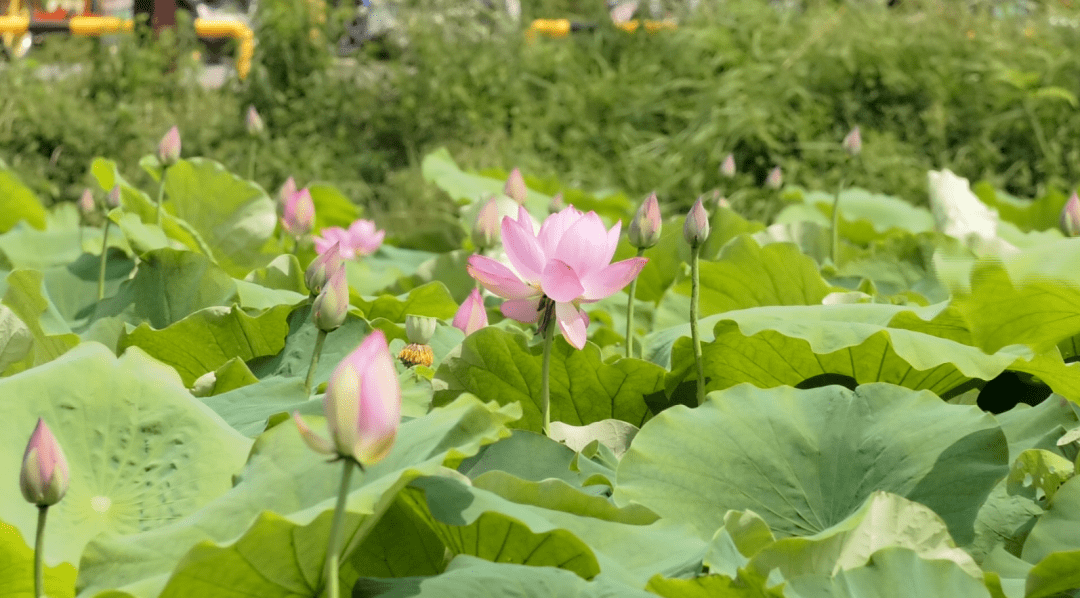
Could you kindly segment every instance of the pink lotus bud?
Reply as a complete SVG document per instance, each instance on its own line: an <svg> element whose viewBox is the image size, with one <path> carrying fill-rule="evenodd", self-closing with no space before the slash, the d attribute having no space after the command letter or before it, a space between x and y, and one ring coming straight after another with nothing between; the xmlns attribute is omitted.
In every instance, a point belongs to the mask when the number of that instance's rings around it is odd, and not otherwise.
<svg viewBox="0 0 1080 598"><path fill-rule="evenodd" d="M696 247L703 244L707 239L710 232L710 228L709 217L703 205L703 200L699 197L691 209L686 218L683 231L684 238L691 247Z"/></svg>
<svg viewBox="0 0 1080 598"><path fill-rule="evenodd" d="M488 325L488 320L487 315L479 289L474 288L468 297L462 304L455 314L453 321L453 326L461 330L468 335Z"/></svg>
<svg viewBox="0 0 1080 598"><path fill-rule="evenodd" d="M1080 236L1080 196L1074 191L1065 205L1061 213L1060 220L1061 229L1067 236L1072 237Z"/></svg>
<svg viewBox="0 0 1080 598"><path fill-rule="evenodd" d="M661 217L657 196L654 192L642 203L634 218L631 220L628 231L628 238L631 245L640 249L646 249L655 245L659 240L662 226Z"/></svg>
<svg viewBox="0 0 1080 598"><path fill-rule="evenodd" d="M345 267L339 267L331 276L314 301L312 307L312 320L320 330L327 332L333 331L343 324L347 316L349 304L349 288L345 276Z"/></svg>
<svg viewBox="0 0 1080 598"><path fill-rule="evenodd" d="M768 173L765 184L768 188L775 189L780 189L783 181L781 167L777 166Z"/></svg>
<svg viewBox="0 0 1080 598"><path fill-rule="evenodd" d="M733 178L736 173L736 166L733 154L729 153L725 158L720 167L720 174L726 178Z"/></svg>
<svg viewBox="0 0 1080 598"><path fill-rule="evenodd" d="M94 212L96 207L95 201L92 193L90 189L85 189L78 202L78 206L80 211L83 216L86 216Z"/></svg>
<svg viewBox="0 0 1080 598"><path fill-rule="evenodd" d="M548 210L550 214L558 213L567 207L567 205L563 197L562 193L558 193L552 197L549 203Z"/></svg>
<svg viewBox="0 0 1080 598"><path fill-rule="evenodd" d="M323 287L336 271L346 269L340 254L340 246L336 243L312 261L305 272L305 282L312 296L319 295Z"/></svg>
<svg viewBox="0 0 1080 598"><path fill-rule="evenodd" d="M37 425L30 438L24 454L20 476L20 488L25 499L32 504L45 507L53 505L60 501L68 490L69 478L68 465L62 450L56 439L44 421L39 418Z"/></svg>
<svg viewBox="0 0 1080 598"><path fill-rule="evenodd" d="M265 127L261 117L253 105L250 105L247 112L245 122L248 134L252 136L260 136L264 131Z"/></svg>
<svg viewBox="0 0 1080 598"><path fill-rule="evenodd" d="M718 196L716 200L716 204L718 208L731 209L731 205L727 198L722 196Z"/></svg>
<svg viewBox="0 0 1080 598"><path fill-rule="evenodd" d="M492 247L498 243L500 236L500 232L501 220L496 199L492 198L486 202L479 212L473 228L471 237L474 244L480 250L486 249Z"/></svg>
<svg viewBox="0 0 1080 598"><path fill-rule="evenodd" d="M289 198L293 196L298 190L296 183L293 177L290 176L285 182L279 191L278 198L278 216L283 215L284 210L284 206Z"/></svg>
<svg viewBox="0 0 1080 598"><path fill-rule="evenodd" d="M860 130L858 126L855 126L844 138L842 142L842 147L849 155L854 156L858 155L861 151L862 144Z"/></svg>
<svg viewBox="0 0 1080 598"><path fill-rule="evenodd" d="M179 160L181 153L181 139L179 131L177 127L173 126L164 136L159 144L158 153L158 157L161 163L166 167L174 164Z"/></svg>
<svg viewBox="0 0 1080 598"><path fill-rule="evenodd" d="M504 188L504 194L508 196L519 204L523 204L526 199L527 193L526 185L522 175L518 168L514 168L511 172Z"/></svg>
<svg viewBox="0 0 1080 598"><path fill-rule="evenodd" d="M122 192L120 185L115 185L110 191L107 197L106 203L109 209L120 207Z"/></svg>
<svg viewBox="0 0 1080 598"><path fill-rule="evenodd" d="M353 459L363 465L372 465L382 460L392 448L400 421L401 401L401 389L385 338L381 330L373 330L362 343L337 366L331 375L323 401L330 435L330 441L314 433L301 419L297 411L293 415L302 437L307 445L317 452Z"/></svg>
<svg viewBox="0 0 1080 598"><path fill-rule="evenodd" d="M308 189L304 188L285 199L281 221L282 227L287 233L295 238L299 238L311 232L314 225L315 210L312 198Z"/></svg>

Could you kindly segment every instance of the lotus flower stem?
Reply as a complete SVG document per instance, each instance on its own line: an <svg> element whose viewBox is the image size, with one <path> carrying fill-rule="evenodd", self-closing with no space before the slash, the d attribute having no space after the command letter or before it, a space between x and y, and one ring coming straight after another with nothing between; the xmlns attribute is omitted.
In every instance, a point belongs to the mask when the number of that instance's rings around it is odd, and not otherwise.
<svg viewBox="0 0 1080 598"><path fill-rule="evenodd" d="M699 256L702 245L691 245L691 278L692 282L690 312L690 324L692 340L697 376L697 397L699 405L704 403L705 395L705 380L701 346L698 326L700 283L699 264Z"/></svg>
<svg viewBox="0 0 1080 598"><path fill-rule="evenodd" d="M550 366L550 355L553 342L555 326L550 323L546 327L544 334L543 347L542 370L541 400L543 417L543 434L550 437L550 386L549 382Z"/></svg>
<svg viewBox="0 0 1080 598"><path fill-rule="evenodd" d="M311 387L315 371L317 367L323 346L327 335L326 331L320 329L318 331L313 353L305 381L305 396L309 396L311 391Z"/></svg>
<svg viewBox="0 0 1080 598"><path fill-rule="evenodd" d="M348 495L353 466L356 462L352 459L344 458L341 482L331 526L326 564L327 586L327 598L339 598L339 564L345 509L345 505Z"/></svg>
<svg viewBox="0 0 1080 598"><path fill-rule="evenodd" d="M38 598L45 598L44 577L44 565L43 561L44 551L44 535L48 506L44 505L38 507L39 509L36 534L34 563L35 595Z"/></svg>
<svg viewBox="0 0 1080 598"><path fill-rule="evenodd" d="M842 177L832 207L831 232L831 256L834 267L839 268L839 205L841 193L844 187L845 182Z"/></svg>
<svg viewBox="0 0 1080 598"><path fill-rule="evenodd" d="M632 355L633 335L634 305L638 276L631 281L628 291L629 295L627 311L626 336L626 345L625 356L629 359ZM637 252L637 257L642 257L644 252L644 248L639 248Z"/></svg>
<svg viewBox="0 0 1080 598"><path fill-rule="evenodd" d="M162 223L162 209L165 187L165 175L168 167L162 169L162 177L159 186L156 209L156 224L160 227Z"/></svg>
<svg viewBox="0 0 1080 598"><path fill-rule="evenodd" d="M258 143L257 139L252 139L250 146L250 152L248 174L248 178L250 181L254 181L256 164L256 159Z"/></svg>
<svg viewBox="0 0 1080 598"><path fill-rule="evenodd" d="M98 301L102 300L104 297L104 292L105 275L107 259L107 248L108 238L111 221L107 217L105 223L99 273L98 288Z"/></svg>

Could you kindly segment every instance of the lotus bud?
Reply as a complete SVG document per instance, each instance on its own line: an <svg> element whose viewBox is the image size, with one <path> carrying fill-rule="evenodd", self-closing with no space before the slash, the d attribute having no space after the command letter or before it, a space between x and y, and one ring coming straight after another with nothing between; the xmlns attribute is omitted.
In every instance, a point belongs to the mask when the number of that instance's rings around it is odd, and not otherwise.
<svg viewBox="0 0 1080 598"><path fill-rule="evenodd" d="M514 168L509 175L504 190L504 194L508 196L519 204L523 204L526 199L527 193L526 185L522 175L518 168Z"/></svg>
<svg viewBox="0 0 1080 598"><path fill-rule="evenodd" d="M768 188L775 189L780 189L783 181L781 166L776 166L768 173L765 184Z"/></svg>
<svg viewBox="0 0 1080 598"><path fill-rule="evenodd" d="M733 154L729 153L725 158L720 167L720 174L726 178L733 178L736 173L736 166Z"/></svg>
<svg viewBox="0 0 1080 598"><path fill-rule="evenodd" d="M282 216L284 212L284 207L288 199L292 197L298 190L296 183L293 177L290 176L285 182L279 191L278 198L278 217Z"/></svg>
<svg viewBox="0 0 1080 598"><path fill-rule="evenodd" d="M330 332L335 330L343 324L347 316L349 304L349 288L345 278L345 267L339 267L330 277L312 304L312 318L317 327L324 332Z"/></svg>
<svg viewBox="0 0 1080 598"><path fill-rule="evenodd" d="M181 153L181 139L179 131L177 127L173 126L164 136L159 144L158 155L160 162L166 167L174 164L179 160Z"/></svg>
<svg viewBox="0 0 1080 598"><path fill-rule="evenodd" d="M471 237L474 244L480 251L494 246L498 243L500 235L501 220L499 216L499 211L496 199L492 198L486 202L479 212L473 228Z"/></svg>
<svg viewBox="0 0 1080 598"><path fill-rule="evenodd" d="M341 258L339 244L337 242L326 251L313 260L305 272L305 282L312 296L318 295L331 276L338 270L345 270L344 263Z"/></svg>
<svg viewBox="0 0 1080 598"><path fill-rule="evenodd" d="M851 156L857 156L861 151L862 143L860 130L858 126L855 126L844 138L842 142L843 149Z"/></svg>
<svg viewBox="0 0 1080 598"><path fill-rule="evenodd" d="M660 237L661 229L661 216L657 196L654 192L644 200L636 214L630 223L628 231L628 238L631 245L639 249L646 249L656 245Z"/></svg>
<svg viewBox="0 0 1080 598"><path fill-rule="evenodd" d="M294 238L299 238L311 232L314 225L315 210L312 198L308 189L304 188L285 200L281 222L283 229Z"/></svg>
<svg viewBox="0 0 1080 598"><path fill-rule="evenodd" d="M92 214L95 210L96 204L92 193L90 189L85 189L78 202L78 207L81 213L84 217Z"/></svg>
<svg viewBox="0 0 1080 598"><path fill-rule="evenodd" d="M300 417L297 411L293 415L303 439L308 446L318 452L353 459L363 465L372 465L382 460L392 448L400 421L401 401L401 389L385 338L381 330L373 330L359 347L344 359L331 374L323 401L330 437L330 441L313 432Z"/></svg>
<svg viewBox="0 0 1080 598"><path fill-rule="evenodd" d="M69 479L68 465L62 450L56 439L44 421L39 418L37 425L32 434L25 450L20 475L20 488L25 499L30 503L43 507L54 505L62 499L68 489Z"/></svg>
<svg viewBox="0 0 1080 598"><path fill-rule="evenodd" d="M729 200L725 197L721 195L717 197L716 202L717 207L719 208L732 209Z"/></svg>
<svg viewBox="0 0 1080 598"><path fill-rule="evenodd" d="M259 136L264 132L265 128L263 121L261 117L253 105L249 105L245 121L247 131L250 136Z"/></svg>
<svg viewBox="0 0 1080 598"><path fill-rule="evenodd" d="M558 193L552 197L549 203L548 210L550 214L554 214L559 212L566 208L567 205L563 197L562 193Z"/></svg>
<svg viewBox="0 0 1080 598"><path fill-rule="evenodd" d="M696 247L702 245L707 239L710 232L710 228L709 217L703 205L703 200L699 197L691 209L686 218L683 231L684 238L691 247Z"/></svg>
<svg viewBox="0 0 1080 598"><path fill-rule="evenodd" d="M1067 236L1072 237L1080 236L1080 196L1074 191L1065 205L1061 213L1060 220L1061 229Z"/></svg>
<svg viewBox="0 0 1080 598"><path fill-rule="evenodd" d="M120 207L122 192L120 185L115 185L110 191L107 197L106 203L109 209Z"/></svg>
<svg viewBox="0 0 1080 598"><path fill-rule="evenodd" d="M468 335L488 325L488 320L486 310L484 306L480 290L476 288L474 288L467 299L464 301L455 314L453 321L453 326L461 330Z"/></svg>

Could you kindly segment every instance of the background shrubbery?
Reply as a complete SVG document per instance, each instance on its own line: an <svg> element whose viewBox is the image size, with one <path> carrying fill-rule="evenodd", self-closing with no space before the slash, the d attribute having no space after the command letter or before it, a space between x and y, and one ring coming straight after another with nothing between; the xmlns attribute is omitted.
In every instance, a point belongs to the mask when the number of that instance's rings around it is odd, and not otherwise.
<svg viewBox="0 0 1080 598"><path fill-rule="evenodd" d="M1073 187L1080 178L1080 56L1075 53L1080 30L1048 24L1046 6L1027 18L997 18L953 4L907 2L895 10L859 2L820 2L798 12L776 10L758 0L730 0L683 23L677 32L631 36L608 26L567 39L530 42L508 22L463 9L461 0L415 0L424 10L402 11L403 34L359 52L353 65L334 60L326 50L341 32L341 15L322 19L305 3L263 0L253 77L214 92L192 85L191 54L198 42L183 32L150 49L123 38L112 53L93 40L60 39L0 73L0 156L47 200L73 200L82 189L91 157L102 154L119 160L129 178L142 180L136 163L174 122L183 131L184 155L209 155L246 174L249 144L242 125L247 104L256 105L269 127L256 177L263 186L275 190L287 176L332 182L388 225L407 218L414 230L439 226L450 207L440 193L422 182L418 164L425 152L444 144L465 167L523 168L525 173L595 190L618 189L638 197L654 189L670 202L687 206L700 193L716 188L737 196L736 206L760 218L776 209L773 196L756 189L774 164L783 166L786 182L832 190L843 175L852 184L924 202L927 169L947 167L971 179L985 179L1019 196ZM551 2L525 7L527 17L570 15L601 19L602 2ZM856 123L862 127L865 151L859 168L844 168L839 140ZM34 74L38 65L60 59L83 63L81 74L48 83ZM740 174L735 183L722 181L716 169L728 151L736 155Z"/></svg>

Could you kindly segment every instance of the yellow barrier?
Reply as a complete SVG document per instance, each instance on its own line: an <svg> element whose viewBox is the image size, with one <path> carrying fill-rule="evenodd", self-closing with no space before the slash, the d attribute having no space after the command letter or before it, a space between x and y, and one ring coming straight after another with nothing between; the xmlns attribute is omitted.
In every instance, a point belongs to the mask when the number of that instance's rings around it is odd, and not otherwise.
<svg viewBox="0 0 1080 598"><path fill-rule="evenodd" d="M134 27L131 19L126 20L115 17L93 16L76 16L68 20L68 28L73 35L86 35L91 36L124 32L132 32Z"/></svg>
<svg viewBox="0 0 1080 598"><path fill-rule="evenodd" d="M28 17L10 16L0 16L0 33L22 34L28 32L30 20Z"/></svg>
<svg viewBox="0 0 1080 598"><path fill-rule="evenodd" d="M238 20L213 20L197 18L194 22L196 33L201 37L215 38L228 37L235 39L239 42L239 47L237 61L237 72L240 79L244 81L249 73L254 51L254 33L248 26Z"/></svg>
<svg viewBox="0 0 1080 598"><path fill-rule="evenodd" d="M569 19L535 19L526 32L527 39L534 39L538 33L551 38L564 38L573 31L595 29L597 25L589 24L572 23ZM663 30L674 30L678 28L675 20L667 19L662 21L636 20L613 24L618 28L630 33L635 33L642 25L647 33L654 33Z"/></svg>

